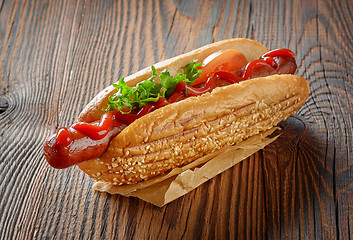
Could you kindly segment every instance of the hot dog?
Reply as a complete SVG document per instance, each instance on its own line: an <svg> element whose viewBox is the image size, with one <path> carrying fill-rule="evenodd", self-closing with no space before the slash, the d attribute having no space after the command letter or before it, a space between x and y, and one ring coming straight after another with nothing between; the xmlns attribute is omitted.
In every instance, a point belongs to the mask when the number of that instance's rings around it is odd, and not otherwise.
<svg viewBox="0 0 353 240"><path fill-rule="evenodd" d="M133 184L167 172L176 167L184 165L196 159L220 149L237 143L258 133L269 129L296 112L304 103L309 93L309 83L303 78L293 75L297 66L292 52L284 49L271 51L261 44L249 39L230 39L211 44L193 51L156 64L124 79L120 79L117 85L110 86L101 92L87 105L78 118L77 122L68 128L61 128L45 143L44 152L47 160L52 167L61 168L68 167L76 164L93 179L115 185Z"/></svg>

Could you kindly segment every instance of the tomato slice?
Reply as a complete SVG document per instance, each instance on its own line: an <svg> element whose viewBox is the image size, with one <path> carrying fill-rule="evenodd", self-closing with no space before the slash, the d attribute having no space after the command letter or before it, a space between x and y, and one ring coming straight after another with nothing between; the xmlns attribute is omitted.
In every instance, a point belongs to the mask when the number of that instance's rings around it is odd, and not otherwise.
<svg viewBox="0 0 353 240"><path fill-rule="evenodd" d="M212 54L203 61L203 65L201 69L203 70L203 71L193 84L193 86L202 83L206 82L210 76L210 74L214 72L219 70L226 71L230 71L244 67L247 63L248 63L244 55L240 52L234 49L230 49L222 51L215 52L217 53Z"/></svg>

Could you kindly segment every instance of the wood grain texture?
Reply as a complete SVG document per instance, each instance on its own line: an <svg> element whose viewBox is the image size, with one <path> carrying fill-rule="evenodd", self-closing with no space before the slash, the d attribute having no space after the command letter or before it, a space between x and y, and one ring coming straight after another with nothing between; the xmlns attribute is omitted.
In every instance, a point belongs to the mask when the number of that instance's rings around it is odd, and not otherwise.
<svg viewBox="0 0 353 240"><path fill-rule="evenodd" d="M280 1L241 0L237 1L188 1L184 0L166 1L149 0L143 1L22 1L0 0L0 239L182 239L286 239L351 239L353 235L353 146L352 126L353 72L353 35L351 29L353 22L353 5L350 0ZM279 140L181 198L160 209L138 199L93 192L91 180L76 168L57 170L50 168L43 158L42 147L45 139L60 126L69 125L93 96L105 87L122 77L161 60L186 52L212 42L233 37L247 37L258 41L270 48L290 48L297 54L298 74L308 79L311 89L308 101L295 116L282 123L283 131Z"/></svg>

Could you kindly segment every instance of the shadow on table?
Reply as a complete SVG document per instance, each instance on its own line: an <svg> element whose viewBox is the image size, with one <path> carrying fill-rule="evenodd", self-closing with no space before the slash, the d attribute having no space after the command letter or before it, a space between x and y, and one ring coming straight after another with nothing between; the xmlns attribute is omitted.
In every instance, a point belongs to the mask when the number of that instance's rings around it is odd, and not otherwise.
<svg viewBox="0 0 353 240"><path fill-rule="evenodd" d="M330 143L327 140L327 129L320 129L318 125L314 123L308 123L304 118L297 116L292 116L280 124L282 130L282 134L279 139L264 150L264 176L266 207L267 236L271 239L296 238L301 237L313 239L318 239L327 237L332 238L336 238L335 223L334 179L333 175L334 169L334 154L329 148Z"/></svg>

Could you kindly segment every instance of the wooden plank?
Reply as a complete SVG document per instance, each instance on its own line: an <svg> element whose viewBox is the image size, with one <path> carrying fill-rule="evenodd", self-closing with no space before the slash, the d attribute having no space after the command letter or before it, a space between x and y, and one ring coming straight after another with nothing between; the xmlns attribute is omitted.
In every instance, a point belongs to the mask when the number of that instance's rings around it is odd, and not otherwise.
<svg viewBox="0 0 353 240"><path fill-rule="evenodd" d="M295 237L317 239L323 238L336 239L349 239L352 230L348 230L349 219L348 210L342 211L343 207L338 205L340 198L338 192L344 190L352 180L351 175L352 129L351 90L352 76L346 68L346 62L351 60L351 53L348 49L352 46L352 41L346 42L349 38L348 29L352 21L352 17L343 19L344 12L349 12L351 7L342 2L311 1L292 5L293 16L297 12L297 20L292 28L297 30L292 42L298 44L292 48L297 49L297 53L299 65L298 72L309 80L311 88L311 94L305 106L298 113L299 119L290 118L290 125L296 130L288 133L265 150L264 155L266 176L265 181L269 226L274 226L268 230L270 238L281 238Z"/></svg>
<svg viewBox="0 0 353 240"><path fill-rule="evenodd" d="M38 215L44 209L40 208L43 194L51 188L43 188L43 182L46 178L48 171L48 167L43 161L42 151L43 139L54 128L48 128L48 122L52 122L57 114L57 103L59 98L62 80L65 74L65 59L71 53L73 46L64 42L71 37L71 26L77 6L66 2L57 2L52 4L16 1L17 2L5 2L2 8L1 17L4 27L1 49L0 67L2 71L0 79L3 99L7 100L8 106L0 118L1 128L1 142L0 146L1 158L1 207L0 234L2 239L30 237L36 232L35 226Z"/></svg>
<svg viewBox="0 0 353 240"><path fill-rule="evenodd" d="M127 239L178 239L205 238L258 239L309 238L349 239L353 236L352 205L353 174L352 169L352 103L353 85L352 42L353 7L350 1L248 1L159 1L155 0L137 1L5 1L0 1L0 218L0 239L52 238L65 239ZM271 48L288 47L296 52L298 65L298 74L308 78L312 92L307 102L297 115L282 123L283 133L278 141L231 169L218 176L181 198L160 209L138 199L93 192L91 180L76 168L55 171L45 163L42 151L44 139L60 126L69 125L93 96L102 89L120 78L161 60L183 53L212 42L233 37L248 37L259 41Z"/></svg>

